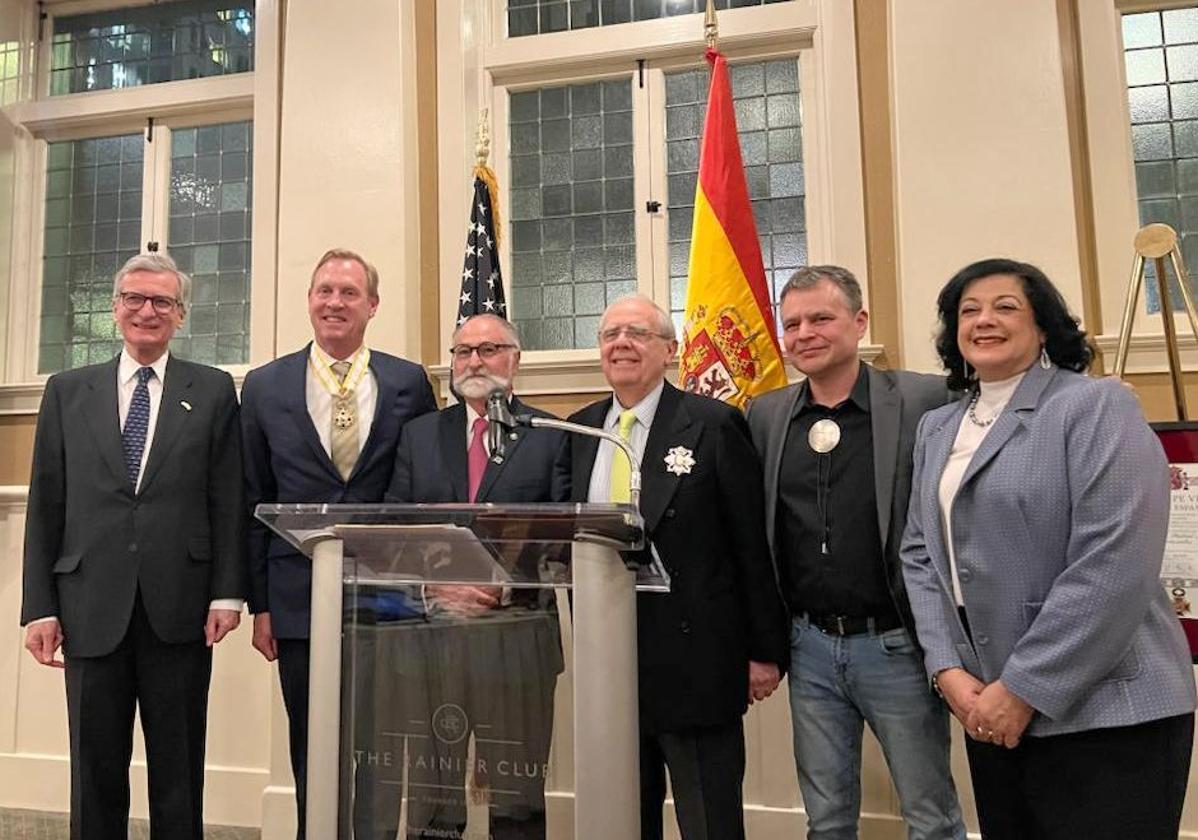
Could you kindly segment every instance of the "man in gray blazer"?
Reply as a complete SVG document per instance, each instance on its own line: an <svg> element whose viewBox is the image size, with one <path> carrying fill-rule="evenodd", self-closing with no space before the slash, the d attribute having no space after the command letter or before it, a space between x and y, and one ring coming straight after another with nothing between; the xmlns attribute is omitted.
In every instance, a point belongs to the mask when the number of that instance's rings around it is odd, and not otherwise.
<svg viewBox="0 0 1198 840"><path fill-rule="evenodd" d="M768 535L779 578L792 617L789 683L796 760L810 838L855 838L860 809L860 773L863 724L867 722L883 747L912 840L964 838L965 832L949 766L948 711L928 686L903 581L899 552L911 487L912 457L917 423L925 411L945 404L951 396L942 377L875 369L859 360L858 345L869 323L858 282L849 270L832 265L798 269L782 290L783 345L788 358L807 380L761 396L750 405L748 420L755 445L763 461Z"/></svg>
<svg viewBox="0 0 1198 840"><path fill-rule="evenodd" d="M38 418L28 504L21 621L27 627L26 646L43 665L64 667L70 735L72 840L108 840L127 837L134 712L139 711L145 738L152 837L170 840L201 840L206 714L213 645L238 625L246 579L240 435L235 387L229 374L169 355L167 345L186 314L191 282L168 257L151 254L131 258L114 277L113 316L125 342L121 354L110 361L57 374L48 380ZM65 663L54 656L61 644Z"/></svg>

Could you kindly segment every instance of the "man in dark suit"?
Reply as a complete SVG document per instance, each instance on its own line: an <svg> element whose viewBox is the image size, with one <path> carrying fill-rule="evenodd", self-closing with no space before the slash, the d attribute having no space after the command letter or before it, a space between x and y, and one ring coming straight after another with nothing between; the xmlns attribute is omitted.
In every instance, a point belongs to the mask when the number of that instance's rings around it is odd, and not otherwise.
<svg viewBox="0 0 1198 840"><path fill-rule="evenodd" d="M113 314L125 342L121 354L111 361L60 373L48 379L38 419L27 517L21 621L26 627L26 646L41 664L65 668L71 759L71 837L75 840L111 840L127 836L134 712L140 710L148 768L151 832L156 839L203 840L202 811L207 702L213 645L238 625L245 585L244 512L240 474L241 443L234 386L229 374L170 356L168 342L185 317L192 283L167 256L152 254L131 258L114 277ZM54 659L61 644L65 661Z"/></svg>
<svg viewBox="0 0 1198 840"><path fill-rule="evenodd" d="M258 503L379 503L391 477L400 430L408 420L437 408L425 371L417 364L365 347L364 333L379 304L377 270L355 252L336 248L323 255L315 267L308 293L308 308L315 340L304 348L248 373L243 386L241 419L245 446L244 466L246 501L251 511ZM250 532L250 609L254 616L253 645L269 661L278 660L281 686L289 720L291 761L296 783L300 838L304 837L311 578L310 561L254 518Z"/></svg>
<svg viewBox="0 0 1198 840"><path fill-rule="evenodd" d="M622 434L640 454L643 478L641 508L647 536L670 578L669 594L640 596L637 606L642 838L655 840L662 838L665 773L668 768L682 838L744 838L742 784L745 761L742 718L749 702L766 698L776 687L787 660L786 622L764 532L761 469L741 412L723 403L677 390L663 378L678 346L670 317L645 296L633 295L614 302L602 315L599 338L602 369L615 394L576 413L570 420ZM627 501L628 460L609 443L577 436L571 440L572 494L576 501Z"/></svg>
<svg viewBox="0 0 1198 840"><path fill-rule="evenodd" d="M860 361L857 348L868 322L859 284L846 268L816 265L798 270L781 291L783 342L787 356L807 380L760 396L751 404L747 421L764 464L766 528L792 620L789 683L796 760L810 838L856 838L860 807L860 772L863 725L867 721L883 747L912 840L945 840L966 836L949 765L949 732L946 708L927 685L898 554L907 514L916 428L922 414L951 400L943 377L897 371L879 371Z"/></svg>
<svg viewBox="0 0 1198 840"><path fill-rule="evenodd" d="M424 712L450 701L464 709L476 741L475 785L490 787L490 838L545 838L544 785L553 720L553 692L562 662L553 590L497 584L427 586L424 593L433 621L419 629L431 644L421 657L428 670L423 676L432 696ZM410 422L403 430L387 500L404 503L536 503L569 501L569 476L561 459L566 435L556 430L518 427L505 434L503 457L490 457L485 402L495 389L506 394L512 413L551 416L523 404L511 394L520 359L520 343L513 325L497 315L481 314L466 319L455 331L451 350L454 387L462 402ZM438 775L440 803L421 808L409 793L408 837L465 836L465 804L460 794L465 774L466 738L448 745L427 738L408 750L436 749L448 755L429 756L428 764L453 768ZM540 552L530 545L513 557L501 557L513 581L539 581ZM470 665L471 673L446 673L455 661ZM511 767L538 768L531 773L513 774ZM447 619L439 633L435 632L439 614ZM459 796L447 795L446 788L458 788ZM419 661L405 664L419 669Z"/></svg>

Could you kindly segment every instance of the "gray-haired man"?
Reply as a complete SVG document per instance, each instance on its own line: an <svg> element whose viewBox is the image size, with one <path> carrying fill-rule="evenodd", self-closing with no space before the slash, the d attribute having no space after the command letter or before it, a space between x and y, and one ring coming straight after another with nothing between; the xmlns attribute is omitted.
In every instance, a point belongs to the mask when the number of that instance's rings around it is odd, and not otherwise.
<svg viewBox="0 0 1198 840"><path fill-rule="evenodd" d="M27 517L21 621L27 628L25 645L41 664L65 668L71 756L71 838L123 838L127 832L134 711L140 710L148 768L151 833L156 837L201 840L206 717L212 646L238 625L246 574L238 406L229 374L170 356L167 344L185 317L191 282L165 255L142 255L129 260L114 278L113 315L125 342L121 354L110 361L57 374L48 380L37 423ZM60 645L65 660L54 659Z"/></svg>

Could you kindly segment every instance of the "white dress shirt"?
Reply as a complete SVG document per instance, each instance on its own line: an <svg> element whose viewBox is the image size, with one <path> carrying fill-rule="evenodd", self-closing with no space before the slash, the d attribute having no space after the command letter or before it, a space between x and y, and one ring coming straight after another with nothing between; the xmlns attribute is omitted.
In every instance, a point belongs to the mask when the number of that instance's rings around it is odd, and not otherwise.
<svg viewBox="0 0 1198 840"><path fill-rule="evenodd" d="M614 394L612 404L602 426L604 430L619 435L619 416L628 407L637 415L630 433L630 443L639 461L643 456L649 431L656 413L664 387L664 379L636 405L629 407L623 406ZM599 444L592 470L587 498L590 503L610 503L611 466L617 446L609 441L602 440Z"/></svg>
<svg viewBox="0 0 1198 840"><path fill-rule="evenodd" d="M334 359L322 350L315 341L311 345L310 355L311 361L306 370L306 405L324 451L331 456L331 427L334 398L314 372L313 367L323 364L331 366L334 362L343 361L352 364L360 352L361 348L343 360ZM358 428L358 451L361 452L369 436L377 403L377 383L373 372L368 366L354 392L357 404L356 424Z"/></svg>
<svg viewBox="0 0 1198 840"><path fill-rule="evenodd" d="M980 426L971 419L967 410L963 416L947 462L942 473L938 490L944 541L948 554L954 598L957 606L965 606L959 580L952 537L951 518L952 505L965 473L977 450L993 426L993 422L985 422L997 418L1005 408L1026 371L1005 380L980 383L980 393L973 413L986 426Z"/></svg>

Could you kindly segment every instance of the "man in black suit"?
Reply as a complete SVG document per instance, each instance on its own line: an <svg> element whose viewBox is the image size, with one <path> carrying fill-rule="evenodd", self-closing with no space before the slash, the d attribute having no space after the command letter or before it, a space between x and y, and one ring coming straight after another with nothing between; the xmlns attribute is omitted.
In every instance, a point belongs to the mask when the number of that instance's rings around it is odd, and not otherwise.
<svg viewBox="0 0 1198 840"><path fill-rule="evenodd" d="M490 838L545 838L544 786L553 718L553 692L562 663L553 590L502 585L425 586L431 621L419 630L430 645L402 666L406 669L428 668L417 680L430 688L417 715L451 702L463 709L476 741L475 785L490 787ZM405 503L536 503L569 501L569 476L561 459L566 435L555 430L518 427L505 433L502 457L490 457L485 402L495 389L505 393L512 413L551 416L523 404L511 394L520 359L520 341L512 324L497 315L481 314L466 319L454 332L451 350L454 387L462 402L411 422L403 430L387 500ZM433 738L414 741L409 750L437 750L425 763L452 769L436 775L441 802L421 808L409 793L408 837L462 836L465 829L465 804L460 794L465 774L466 738L446 745ZM537 581L543 553L528 545L514 557L501 557L513 581ZM512 767L537 768L532 772L512 773ZM439 632L433 633L439 616L446 618ZM464 669L453 673L455 661Z"/></svg>
<svg viewBox="0 0 1198 840"><path fill-rule="evenodd" d="M125 342L121 354L111 361L60 373L48 379L38 419L26 527L22 618L28 649L41 664L65 668L71 755L71 837L75 840L113 840L127 836L134 712L140 709L148 769L151 832L156 839L201 840L206 717L213 645L238 625L245 585L244 514L240 476L241 443L234 386L229 374L169 355L168 342L185 317L192 283L167 256L152 254L131 258L114 277L113 314ZM61 644L65 660L54 659Z"/></svg>
<svg viewBox="0 0 1198 840"><path fill-rule="evenodd" d="M304 348L248 373L243 386L241 419L245 446L244 465L246 500L250 510L260 503L379 503L391 477L400 430L408 420L437 408L428 380L420 365L365 347L364 333L379 304L378 271L356 252L336 248L322 255L313 272L307 302L315 340ZM250 527L250 609L254 616L253 646L269 661L278 660L281 686L289 720L291 761L296 784L300 839L304 837L311 579L310 561L254 518Z"/></svg>
<svg viewBox="0 0 1198 840"><path fill-rule="evenodd" d="M860 806L860 772L863 725L867 721L883 748L911 840L956 840L966 835L949 765L948 712L928 686L898 556L911 490L913 446L920 417L951 399L943 377L900 371L880 371L860 361L857 345L869 323L859 284L850 271L837 266L811 266L798 269L780 293L786 355L807 380L757 397L747 414L753 440L765 464L766 526L793 621L789 687L796 761L810 837L856 837Z"/></svg>
<svg viewBox="0 0 1198 840"><path fill-rule="evenodd" d="M663 378L678 346L670 317L645 296L633 295L616 301L604 312L598 336L603 370L615 396L583 408L570 420L622 434L642 456L641 510L648 539L670 577L669 594L639 596L637 609L639 681L642 839L662 838L665 772L668 768L682 838L744 838L742 784L745 760L742 717L749 703L767 697L776 687L787 660L786 622L764 531L761 468L740 411L723 403L677 390ZM572 491L575 501L627 501L628 464L612 444L575 436L571 441Z"/></svg>

